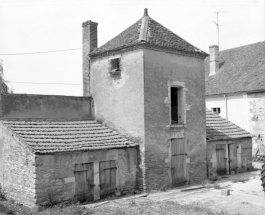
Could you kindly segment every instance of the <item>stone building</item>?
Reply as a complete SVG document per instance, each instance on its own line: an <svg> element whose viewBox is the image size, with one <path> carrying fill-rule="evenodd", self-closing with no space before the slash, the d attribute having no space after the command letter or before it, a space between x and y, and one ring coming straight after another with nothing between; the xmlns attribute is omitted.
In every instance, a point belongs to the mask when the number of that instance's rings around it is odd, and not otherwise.
<svg viewBox="0 0 265 215"><path fill-rule="evenodd" d="M77 97L9 94L11 95L1 95L0 150L0 185L8 197L21 204L31 207L40 204L76 200L80 201L89 200L96 200L116 191L120 192L136 188L136 174L138 163L138 153L137 144L105 126L94 120L91 103L92 97Z"/></svg>
<svg viewBox="0 0 265 215"><path fill-rule="evenodd" d="M217 175L235 174L246 171L251 169L252 165L252 135L248 132L231 122L207 109L206 110L206 126L207 148L208 177L211 179L216 178Z"/></svg>
<svg viewBox="0 0 265 215"><path fill-rule="evenodd" d="M265 41L221 51L218 50L218 46L210 46L210 56L205 59L206 91L206 107L211 110L218 113L225 118L253 134L253 154L255 154L258 149L265 155L265 82Z"/></svg>
<svg viewBox="0 0 265 215"><path fill-rule="evenodd" d="M204 58L208 55L192 45L150 17L146 8L144 16L124 31L99 48L97 46L97 23L90 21L83 23L83 64L84 96L92 96L95 104L95 118L124 135L128 136L140 143L141 159L140 167L142 171L141 178L143 188L148 190L181 185L191 182L197 182L203 180L207 177L206 170L206 146L205 123L205 89Z"/></svg>
<svg viewBox="0 0 265 215"><path fill-rule="evenodd" d="M151 18L145 9L144 16L120 34L101 47L97 48L97 23L90 21L83 23L83 97L24 95L1 95L0 102L0 184L7 191L9 196L18 202L29 206L53 201L98 199L116 191L136 189L147 191L167 187L181 186L188 183L199 182L207 178L205 112L205 84L204 61L207 54L181 38Z"/></svg>

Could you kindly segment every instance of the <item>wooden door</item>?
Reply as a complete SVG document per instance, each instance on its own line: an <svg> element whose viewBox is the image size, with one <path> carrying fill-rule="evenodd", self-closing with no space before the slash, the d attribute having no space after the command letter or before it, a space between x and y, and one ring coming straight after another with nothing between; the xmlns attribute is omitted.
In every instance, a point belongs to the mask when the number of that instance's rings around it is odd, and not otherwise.
<svg viewBox="0 0 265 215"><path fill-rule="evenodd" d="M225 175L227 174L226 161L226 155L225 146L227 145L221 144L217 144L216 146L216 150L217 166L217 174L220 175Z"/></svg>
<svg viewBox="0 0 265 215"><path fill-rule="evenodd" d="M230 175L233 170L236 174L237 172L237 166L238 168L237 161L237 145L235 144L229 144L228 146L229 156L228 160L229 164L229 173Z"/></svg>
<svg viewBox="0 0 265 215"><path fill-rule="evenodd" d="M100 193L100 197L103 198L110 194L115 193L116 187L116 169L117 169L116 165L115 160L110 160L112 161L108 161L100 162L99 166L100 170L100 189L101 189Z"/></svg>
<svg viewBox="0 0 265 215"><path fill-rule="evenodd" d="M76 164L74 173L75 175L75 187L76 197L78 201L82 202L90 200L94 200L93 199L92 189L94 185L93 165L93 163L84 163L82 164Z"/></svg>
<svg viewBox="0 0 265 215"><path fill-rule="evenodd" d="M175 186L181 186L186 184L186 156L187 158L185 143L184 139L172 139L171 142L171 169L172 185Z"/></svg>

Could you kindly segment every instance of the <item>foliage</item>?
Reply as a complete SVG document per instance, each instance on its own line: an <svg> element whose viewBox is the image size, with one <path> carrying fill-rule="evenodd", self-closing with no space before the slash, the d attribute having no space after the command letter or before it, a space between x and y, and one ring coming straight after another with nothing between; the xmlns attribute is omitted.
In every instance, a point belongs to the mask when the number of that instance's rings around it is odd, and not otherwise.
<svg viewBox="0 0 265 215"><path fill-rule="evenodd" d="M4 79L2 62L0 59L0 94L5 94L12 93L12 90L10 89L9 88L7 84L9 82Z"/></svg>
<svg viewBox="0 0 265 215"><path fill-rule="evenodd" d="M6 200L5 193L3 189L3 187L2 189L0 185L0 201L5 201Z"/></svg>

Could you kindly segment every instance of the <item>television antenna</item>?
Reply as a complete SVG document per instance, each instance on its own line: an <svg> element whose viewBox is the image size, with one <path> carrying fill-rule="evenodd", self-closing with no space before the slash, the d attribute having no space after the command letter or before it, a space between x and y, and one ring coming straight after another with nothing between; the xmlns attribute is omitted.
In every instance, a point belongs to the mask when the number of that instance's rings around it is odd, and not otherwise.
<svg viewBox="0 0 265 215"><path fill-rule="evenodd" d="M217 27L218 41L218 46L220 50L219 41L219 18L218 20L219 13L226 13L226 11L216 11L218 12L213 12L216 13L217 17L217 18L216 22L212 20Z"/></svg>

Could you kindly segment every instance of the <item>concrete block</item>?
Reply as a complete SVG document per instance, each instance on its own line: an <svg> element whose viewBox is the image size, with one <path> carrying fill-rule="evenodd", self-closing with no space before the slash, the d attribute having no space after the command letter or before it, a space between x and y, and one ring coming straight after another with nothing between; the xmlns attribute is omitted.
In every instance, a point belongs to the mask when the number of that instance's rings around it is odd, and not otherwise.
<svg viewBox="0 0 265 215"><path fill-rule="evenodd" d="M221 191L221 195L228 196L230 195L230 190L228 189L224 189L222 190Z"/></svg>

